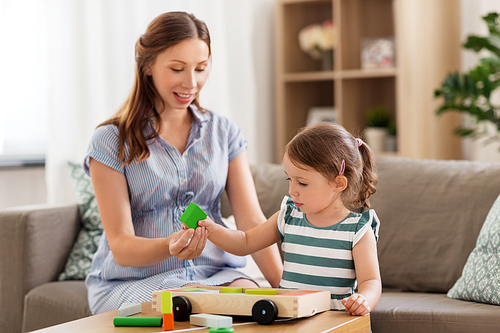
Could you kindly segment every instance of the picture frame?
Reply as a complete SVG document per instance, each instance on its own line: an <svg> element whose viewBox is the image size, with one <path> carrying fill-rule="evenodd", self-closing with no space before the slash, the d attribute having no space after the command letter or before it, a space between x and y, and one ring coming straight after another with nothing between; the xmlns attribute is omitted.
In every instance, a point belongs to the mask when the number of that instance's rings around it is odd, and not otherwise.
<svg viewBox="0 0 500 333"><path fill-rule="evenodd" d="M329 106L323 107L325 106L322 106L318 107L313 107L309 109L307 119L307 126L308 126L321 122L336 122L337 120L337 115L334 107Z"/></svg>
<svg viewBox="0 0 500 333"><path fill-rule="evenodd" d="M361 69L376 69L393 68L395 65L395 43L393 37L386 38L364 38L361 43Z"/></svg>

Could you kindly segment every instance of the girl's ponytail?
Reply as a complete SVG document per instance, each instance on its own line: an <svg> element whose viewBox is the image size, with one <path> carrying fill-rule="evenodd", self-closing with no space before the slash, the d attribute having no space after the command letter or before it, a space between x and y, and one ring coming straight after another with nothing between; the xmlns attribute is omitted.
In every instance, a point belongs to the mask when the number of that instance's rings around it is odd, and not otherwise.
<svg viewBox="0 0 500 333"><path fill-rule="evenodd" d="M358 145L358 149L360 154L362 165L361 180L358 194L356 200L356 206L361 207L370 207L369 201L369 197L376 192L376 186L378 182L377 170L374 161L374 156L373 152L369 146L361 140L357 138Z"/></svg>

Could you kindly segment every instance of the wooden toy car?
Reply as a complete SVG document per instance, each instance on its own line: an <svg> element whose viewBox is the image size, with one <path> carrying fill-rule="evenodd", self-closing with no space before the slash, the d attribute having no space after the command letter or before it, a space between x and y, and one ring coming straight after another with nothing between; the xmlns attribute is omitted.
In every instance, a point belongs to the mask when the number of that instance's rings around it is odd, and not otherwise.
<svg viewBox="0 0 500 333"><path fill-rule="evenodd" d="M252 316L255 321L260 324L271 324L277 317L288 318L298 318L310 316L330 309L330 295L329 291L282 289L254 288L240 288L240 292L222 292L224 287L196 286L194 287L182 288L171 290L173 304L174 320L179 321L188 320L191 313L203 313L225 315ZM154 291L152 298L152 308L157 311L161 310L161 291Z"/></svg>

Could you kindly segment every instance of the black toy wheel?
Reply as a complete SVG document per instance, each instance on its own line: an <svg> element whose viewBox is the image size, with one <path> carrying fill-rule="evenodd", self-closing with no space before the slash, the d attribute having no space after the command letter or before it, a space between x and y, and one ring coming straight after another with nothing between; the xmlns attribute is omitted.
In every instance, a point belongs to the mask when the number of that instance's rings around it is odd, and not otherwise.
<svg viewBox="0 0 500 333"><path fill-rule="evenodd" d="M270 300L259 300L253 305L252 310L252 316L254 320L258 323L262 325L266 325L270 324L274 322L278 315L278 309L274 302Z"/></svg>
<svg viewBox="0 0 500 333"><path fill-rule="evenodd" d="M182 296L174 296L172 299L173 304L173 308L174 320L177 321L184 321L188 320L192 312L192 307L190 302L186 297Z"/></svg>

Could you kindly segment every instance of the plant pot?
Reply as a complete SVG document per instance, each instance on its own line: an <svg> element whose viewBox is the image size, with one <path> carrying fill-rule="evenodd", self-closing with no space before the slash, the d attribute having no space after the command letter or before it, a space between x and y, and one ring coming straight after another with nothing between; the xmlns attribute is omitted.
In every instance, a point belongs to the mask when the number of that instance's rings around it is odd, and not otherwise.
<svg viewBox="0 0 500 333"><path fill-rule="evenodd" d="M397 140L396 136L392 135L388 135L385 142L385 148L384 150L388 152L396 152L397 150Z"/></svg>
<svg viewBox="0 0 500 333"><path fill-rule="evenodd" d="M387 136L388 136L388 132L387 128L377 127L368 127L364 132L364 137L366 142L370 147L374 153L380 153L384 151L385 144Z"/></svg>

